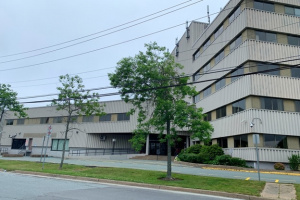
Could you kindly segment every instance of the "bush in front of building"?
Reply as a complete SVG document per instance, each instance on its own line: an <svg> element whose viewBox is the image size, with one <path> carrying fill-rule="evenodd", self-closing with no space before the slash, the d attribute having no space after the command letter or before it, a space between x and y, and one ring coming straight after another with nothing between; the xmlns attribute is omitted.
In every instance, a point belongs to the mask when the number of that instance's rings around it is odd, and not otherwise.
<svg viewBox="0 0 300 200"><path fill-rule="evenodd" d="M199 154L201 150L202 146L203 145L197 144L192 146L191 146L185 150L187 152L185 153L190 153Z"/></svg>
<svg viewBox="0 0 300 200"><path fill-rule="evenodd" d="M210 146L202 146L200 153L201 153L205 154L209 156L209 160L213 160L218 156L224 155L224 152L222 148L217 144L214 144Z"/></svg>
<svg viewBox="0 0 300 200"><path fill-rule="evenodd" d="M275 163L274 165L274 169L277 170L285 170L285 168L284 164L280 163Z"/></svg>
<svg viewBox="0 0 300 200"><path fill-rule="evenodd" d="M244 159L239 158L235 157L231 157L230 155L220 155L222 156L217 156L211 163L215 165L225 165L232 166L243 167L247 167L246 162Z"/></svg>
<svg viewBox="0 0 300 200"><path fill-rule="evenodd" d="M203 163L204 161L204 160L199 154L189 153L185 153L183 152L178 155L178 159L181 161L195 163Z"/></svg>
<svg viewBox="0 0 300 200"><path fill-rule="evenodd" d="M299 169L300 159L300 155L293 155L290 157L288 157L290 169L296 171L300 170Z"/></svg>

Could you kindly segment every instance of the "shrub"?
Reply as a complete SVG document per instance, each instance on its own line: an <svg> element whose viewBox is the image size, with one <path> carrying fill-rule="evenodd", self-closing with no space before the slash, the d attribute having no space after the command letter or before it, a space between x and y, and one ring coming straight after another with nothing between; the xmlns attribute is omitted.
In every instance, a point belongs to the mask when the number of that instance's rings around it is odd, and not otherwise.
<svg viewBox="0 0 300 200"><path fill-rule="evenodd" d="M284 164L280 163L275 163L274 165L274 169L277 170L284 170L285 168Z"/></svg>
<svg viewBox="0 0 300 200"><path fill-rule="evenodd" d="M198 144L191 146L190 147L186 149L186 153L190 153L199 154L202 147L202 145Z"/></svg>
<svg viewBox="0 0 300 200"><path fill-rule="evenodd" d="M230 162L232 157L229 155L223 155L219 156L216 156L216 157L213 162L213 164L218 165L230 165Z"/></svg>
<svg viewBox="0 0 300 200"><path fill-rule="evenodd" d="M203 163L203 160L201 156L198 155L200 154L186 153L180 153L178 156L178 157L180 160L181 161L189 162L194 163Z"/></svg>
<svg viewBox="0 0 300 200"><path fill-rule="evenodd" d="M300 156L298 155L293 155L290 157L288 157L290 169L296 171L298 171L299 166L300 162Z"/></svg>
<svg viewBox="0 0 300 200"><path fill-rule="evenodd" d="M209 146L202 146L200 153L201 153L205 154L209 156L209 160L213 160L217 157L216 156L224 155L224 152L221 147L220 147L216 144Z"/></svg>
<svg viewBox="0 0 300 200"><path fill-rule="evenodd" d="M240 158L234 157L233 156L230 160L230 164L228 165L232 166L243 167L247 167L246 162L245 160Z"/></svg>

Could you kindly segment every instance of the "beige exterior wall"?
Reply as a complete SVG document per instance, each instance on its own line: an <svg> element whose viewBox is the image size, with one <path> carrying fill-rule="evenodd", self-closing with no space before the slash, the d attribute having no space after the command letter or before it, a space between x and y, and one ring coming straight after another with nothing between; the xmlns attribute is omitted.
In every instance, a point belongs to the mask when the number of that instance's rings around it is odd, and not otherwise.
<svg viewBox="0 0 300 200"><path fill-rule="evenodd" d="M283 34L277 34L277 42L281 44L288 44L288 40L287 35Z"/></svg>
<svg viewBox="0 0 300 200"><path fill-rule="evenodd" d="M214 120L216 119L216 111L215 110L211 112L211 119Z"/></svg>
<svg viewBox="0 0 300 200"><path fill-rule="evenodd" d="M251 97L252 101L252 107L258 109L262 108L261 107L260 98L258 97Z"/></svg>
<svg viewBox="0 0 300 200"><path fill-rule="evenodd" d="M291 74L291 70L289 69L283 69L281 70L280 71L280 76L282 76L291 77L292 75ZM287 68L284 66L279 66L282 68Z"/></svg>
<svg viewBox="0 0 300 200"><path fill-rule="evenodd" d="M248 134L248 147L254 147L253 136L253 134Z"/></svg>
<svg viewBox="0 0 300 200"><path fill-rule="evenodd" d="M251 97L247 97L246 100L246 109L248 109L252 108L252 101Z"/></svg>
<svg viewBox="0 0 300 200"><path fill-rule="evenodd" d="M226 106L226 114L227 116L232 115L232 104L230 104Z"/></svg>
<svg viewBox="0 0 300 200"><path fill-rule="evenodd" d="M84 116L78 116L77 121L78 123L82 123L83 117Z"/></svg>
<svg viewBox="0 0 300 200"><path fill-rule="evenodd" d="M227 140L228 144L228 148L234 148L234 137L228 137Z"/></svg>
<svg viewBox="0 0 300 200"><path fill-rule="evenodd" d="M252 0L244 0L241 5L242 10L243 9L247 7L248 8L253 8L254 6L254 1Z"/></svg>
<svg viewBox="0 0 300 200"><path fill-rule="evenodd" d="M295 112L296 111L295 106L295 104L293 100L283 100L284 107L284 111L293 112Z"/></svg>
<svg viewBox="0 0 300 200"><path fill-rule="evenodd" d="M212 144L217 144L217 139L212 139Z"/></svg>
<svg viewBox="0 0 300 200"><path fill-rule="evenodd" d="M229 19L228 18L224 21L223 26L225 30L229 25Z"/></svg>
<svg viewBox="0 0 300 200"><path fill-rule="evenodd" d="M228 46L230 45L226 46L224 50L225 54L225 56L229 55L230 53L230 46Z"/></svg>
<svg viewBox="0 0 300 200"><path fill-rule="evenodd" d="M231 78L226 78L225 80L225 84L228 85L231 83ZM231 75L232 74L228 74L227 77L230 77Z"/></svg>
<svg viewBox="0 0 300 200"><path fill-rule="evenodd" d="M275 12L277 13L284 14L285 13L285 9L284 5L279 4L275 4Z"/></svg>
<svg viewBox="0 0 300 200"><path fill-rule="evenodd" d="M94 116L93 121L94 122L96 123L99 122L99 116Z"/></svg>
<svg viewBox="0 0 300 200"><path fill-rule="evenodd" d="M296 150L300 149L299 142L299 137L295 137L289 136L287 138L287 144L289 149L298 149Z"/></svg>
<svg viewBox="0 0 300 200"><path fill-rule="evenodd" d="M117 114L112 114L111 117L112 122L113 121L117 121Z"/></svg>
<svg viewBox="0 0 300 200"><path fill-rule="evenodd" d="M214 93L216 90L216 86L215 88L216 84L213 84L211 87L211 93Z"/></svg>

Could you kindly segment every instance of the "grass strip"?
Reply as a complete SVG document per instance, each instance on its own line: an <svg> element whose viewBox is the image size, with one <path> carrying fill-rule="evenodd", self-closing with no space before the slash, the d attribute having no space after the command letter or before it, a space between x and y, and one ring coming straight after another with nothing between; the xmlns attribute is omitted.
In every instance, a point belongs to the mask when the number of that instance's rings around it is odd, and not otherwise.
<svg viewBox="0 0 300 200"><path fill-rule="evenodd" d="M36 162L20 161L4 160L0 160L0 168L9 171L19 170L26 171L40 172L52 174L57 174L75 176L122 181L160 185L207 190L242 194L246 195L259 196L265 185L265 182L251 181L243 180L201 176L180 174L173 173L173 177L181 180L173 181L165 181L159 179L166 176L166 172L153 171L121 168L101 167L90 167L68 164L64 164L63 170L58 170L59 164L45 163L44 170L42 170L42 163Z"/></svg>

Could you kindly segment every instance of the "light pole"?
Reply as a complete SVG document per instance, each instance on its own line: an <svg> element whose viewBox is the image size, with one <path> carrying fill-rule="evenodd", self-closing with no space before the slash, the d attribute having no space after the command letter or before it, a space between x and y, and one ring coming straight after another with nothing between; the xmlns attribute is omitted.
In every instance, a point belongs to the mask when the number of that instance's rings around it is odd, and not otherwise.
<svg viewBox="0 0 300 200"><path fill-rule="evenodd" d="M116 139L114 139L116 138L112 139L113 147L112 151L112 155L114 155L114 151Z"/></svg>
<svg viewBox="0 0 300 200"><path fill-rule="evenodd" d="M260 182L260 176L259 161L259 155L258 148L259 138L259 134L253 134L253 141L255 144L256 148L257 164L258 176ZM260 122L260 124L262 124L262 120L259 118L253 118L250 125L251 130L253 128L255 124L254 125L254 120L259 120Z"/></svg>

